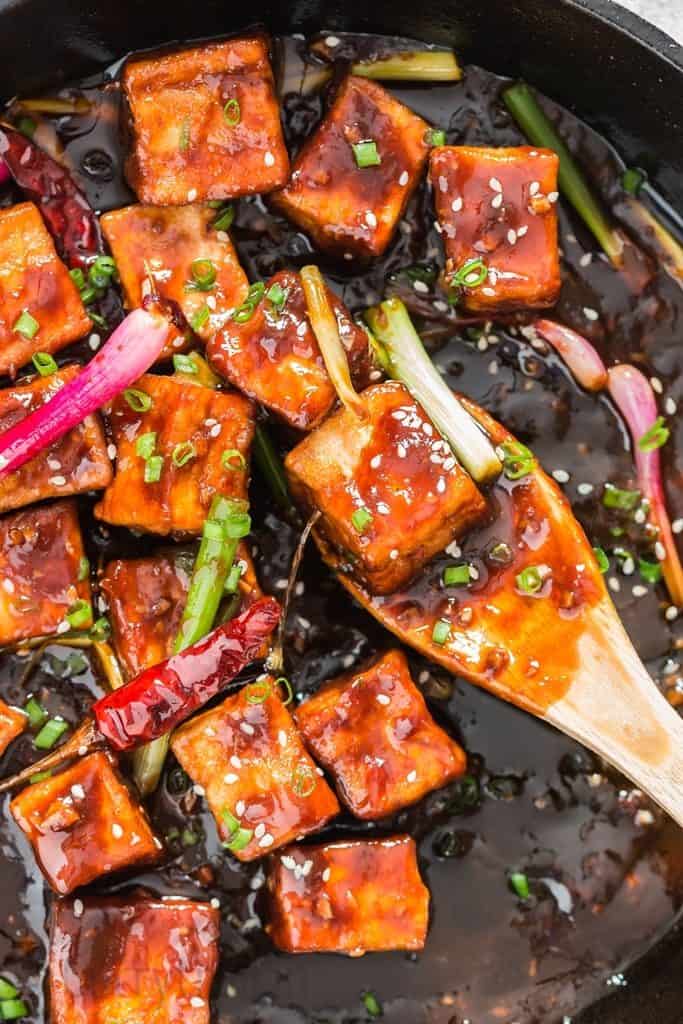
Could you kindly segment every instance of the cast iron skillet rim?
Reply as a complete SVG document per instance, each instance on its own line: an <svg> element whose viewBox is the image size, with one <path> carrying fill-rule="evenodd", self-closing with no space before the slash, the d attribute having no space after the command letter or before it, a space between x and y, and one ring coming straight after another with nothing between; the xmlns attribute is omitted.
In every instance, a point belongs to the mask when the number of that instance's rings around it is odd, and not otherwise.
<svg viewBox="0 0 683 1024"><path fill-rule="evenodd" d="M678 70L683 71L683 45L679 44L670 36L650 22L612 0L564 0L567 6L590 14L604 22L615 26L622 32L649 49ZM540 2L553 2L553 0L540 0Z"/></svg>

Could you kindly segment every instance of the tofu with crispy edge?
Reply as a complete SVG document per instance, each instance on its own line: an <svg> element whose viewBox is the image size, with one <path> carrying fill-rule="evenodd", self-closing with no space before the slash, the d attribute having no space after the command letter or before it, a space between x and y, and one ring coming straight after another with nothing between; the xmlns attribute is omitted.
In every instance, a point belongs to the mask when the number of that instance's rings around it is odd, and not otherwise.
<svg viewBox="0 0 683 1024"><path fill-rule="evenodd" d="M272 918L267 929L275 945L281 950L291 953L335 952L357 957L367 952L424 949L428 927L429 893L419 874L415 844L412 838L401 835L386 839L341 841L311 846L292 846L274 854L271 860L268 883Z"/></svg>
<svg viewBox="0 0 683 1024"><path fill-rule="evenodd" d="M164 206L233 198L242 195L269 192L287 182L289 167L266 37L257 34L160 54L134 56L125 63L121 82L128 115L129 153L124 169L129 183L141 202Z"/></svg>
<svg viewBox="0 0 683 1024"><path fill-rule="evenodd" d="M438 221L442 234L446 256L446 280L452 284L454 275L459 274L463 305L471 311L500 312L526 308L543 308L553 305L560 293L560 276L557 219L558 156L550 150L527 147L498 148L456 147L446 146L433 149L430 162L430 175ZM467 266L472 260L472 272L467 274Z"/></svg>
<svg viewBox="0 0 683 1024"><path fill-rule="evenodd" d="M329 111L316 131L306 142L294 162L291 177L287 186L271 198L275 206L311 236L316 245L349 259L367 259L381 256L386 249L411 195L418 184L429 152L429 125L379 85L366 79L350 76L342 84Z"/></svg>
<svg viewBox="0 0 683 1024"><path fill-rule="evenodd" d="M113 473L99 416L95 414L87 418L17 470L0 480L0 512L6 512L48 498L65 496L104 488L110 483ZM46 402L65 384L79 374L79 367L69 366L44 378L38 376L31 382L0 391L0 435L8 430Z"/></svg>
<svg viewBox="0 0 683 1024"><path fill-rule="evenodd" d="M333 777L341 800L356 817L370 820L383 817L418 801L426 794L463 774L466 764L465 752L433 721L422 695L413 682L405 655L395 648L376 658L364 670L351 672L329 682L295 711L295 719L310 752Z"/></svg>
<svg viewBox="0 0 683 1024"><path fill-rule="evenodd" d="M99 585L108 602L113 641L117 655L129 678L162 661L171 655L182 617L193 566L193 555L186 551L175 554L160 553L146 558L117 560L108 563ZM237 561L242 567L239 590L245 608L263 593L257 581L251 557L245 544L240 543L237 550Z"/></svg>
<svg viewBox="0 0 683 1024"><path fill-rule="evenodd" d="M249 861L263 856L270 850L320 829L340 811L336 798L307 752L289 711L280 698L270 677L263 677L226 700L218 707L196 717L175 732L171 744L177 759L194 782L202 787L222 839L240 860Z"/></svg>
<svg viewBox="0 0 683 1024"><path fill-rule="evenodd" d="M277 273L267 283L265 293L250 319L240 324L231 319L209 342L207 351L214 368L235 386L271 410L287 423L300 430L310 430L322 420L336 402L336 392L331 382L316 338L308 318L305 297L299 274L285 269ZM368 335L364 329L356 324L342 302L328 288L328 295L335 314L341 340L347 354L353 383L358 390L369 384L370 362Z"/></svg>
<svg viewBox="0 0 683 1024"><path fill-rule="evenodd" d="M157 898L139 889L131 894L54 901L52 911L49 959L50 1024L198 1024L210 1024L210 990L217 966L221 914L208 903L180 898Z"/></svg>
<svg viewBox="0 0 683 1024"><path fill-rule="evenodd" d="M68 631L70 627L67 616L76 607L88 610L79 602L85 602L90 606L91 594L84 551L75 502L65 500L47 505L10 514L0 520L0 645L7 645L32 637L37 637ZM80 626L86 629L92 625L92 616L84 614Z"/></svg>
<svg viewBox="0 0 683 1024"><path fill-rule="evenodd" d="M361 425L354 414L344 408L335 413L288 454L285 464L293 495L305 508L323 513L317 527L344 558L353 574L375 594L389 594L406 585L433 556L483 518L488 506L477 487L453 456L449 447L404 386L396 382L382 382L362 392L369 418Z"/></svg>
<svg viewBox="0 0 683 1024"><path fill-rule="evenodd" d="M2 756L12 741L26 729L28 722L27 716L22 712L6 704L4 701L0 700L0 756Z"/></svg>
<svg viewBox="0 0 683 1024"><path fill-rule="evenodd" d="M249 286L228 233L212 229L217 212L208 206L196 205L163 208L151 206L134 205L105 214L101 219L102 229L115 258L127 309L139 308L150 290L149 273L160 297L170 303L177 316L173 332L159 358L166 358L190 345L194 333L206 341L225 323L232 311L244 301Z"/></svg>
<svg viewBox="0 0 683 1024"><path fill-rule="evenodd" d="M65 771L28 786L10 804L11 813L31 844L37 861L48 882L55 892L64 895L106 874L156 860L162 847L152 831L143 808L133 797L107 754L96 752L80 759Z"/></svg>
<svg viewBox="0 0 683 1024"><path fill-rule="evenodd" d="M12 376L38 352L54 353L87 333L92 326L76 286L70 277L67 269L58 257L51 237L36 206L28 202L0 210L0 375L8 374Z"/></svg>
<svg viewBox="0 0 683 1024"><path fill-rule="evenodd" d="M95 509L96 517L109 523L163 535L174 534L199 535L213 497L217 493L230 497L246 499L249 470L249 454L254 428L251 402L239 395L225 393L172 378L147 374L136 383L133 395L126 391L114 400L109 419L117 451L115 477Z"/></svg>

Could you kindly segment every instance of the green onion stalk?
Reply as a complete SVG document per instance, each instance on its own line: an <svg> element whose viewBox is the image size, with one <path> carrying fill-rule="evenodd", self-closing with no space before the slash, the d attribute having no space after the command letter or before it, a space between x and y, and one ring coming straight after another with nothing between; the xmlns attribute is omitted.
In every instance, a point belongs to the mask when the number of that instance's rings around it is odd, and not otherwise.
<svg viewBox="0 0 683 1024"><path fill-rule="evenodd" d="M294 512L294 507L289 491L283 464L266 430L261 425L257 425L255 430L253 454L255 463L268 485L276 504L289 516Z"/></svg>
<svg viewBox="0 0 683 1024"><path fill-rule="evenodd" d="M502 98L509 111L523 132L534 145L553 150L559 158L559 186L562 193L570 202L600 245L615 267L621 268L623 261L623 240L589 187L580 168L563 140L540 106L532 90L524 83L518 82L503 91Z"/></svg>
<svg viewBox="0 0 683 1024"><path fill-rule="evenodd" d="M453 51L424 50L426 51L400 51L390 56L353 63L352 74L371 79L390 81L418 81L433 82L460 81L463 75Z"/></svg>
<svg viewBox="0 0 683 1024"><path fill-rule="evenodd" d="M178 653L202 639L213 627L235 560L238 543L252 529L247 501L216 495L213 501L203 528L201 541L194 565L185 607L172 653ZM134 778L141 795L145 796L154 791L159 781L171 738L167 735L140 748L135 753L133 759Z"/></svg>
<svg viewBox="0 0 683 1024"><path fill-rule="evenodd" d="M445 383L426 351L403 302L397 298L391 298L366 311L365 317L370 328L380 364L389 376L402 382L430 417L459 460L476 482L483 483L497 477L503 468L492 444L481 428Z"/></svg>

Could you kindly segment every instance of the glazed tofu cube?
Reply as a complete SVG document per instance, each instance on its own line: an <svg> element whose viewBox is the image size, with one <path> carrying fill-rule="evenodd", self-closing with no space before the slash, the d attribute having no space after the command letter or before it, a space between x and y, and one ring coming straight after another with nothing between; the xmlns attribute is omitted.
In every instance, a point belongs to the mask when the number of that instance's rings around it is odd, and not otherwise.
<svg viewBox="0 0 683 1024"><path fill-rule="evenodd" d="M465 771L466 759L463 750L433 721L422 695L413 682L405 656L400 650L392 650L377 658L365 671L348 673L326 685L295 711L295 720L311 753L333 776L341 800L355 816L364 819L381 818L417 801L429 792L460 776Z"/></svg>
<svg viewBox="0 0 683 1024"><path fill-rule="evenodd" d="M109 523L158 534L181 534L196 535L200 533L214 494L219 493L229 497L246 498L248 477L248 458L254 427L251 404L244 398L168 377L145 375L136 384L135 393L125 392L114 400L110 415L110 423L117 451L115 477L95 509L95 516Z"/></svg>
<svg viewBox="0 0 683 1024"><path fill-rule="evenodd" d="M486 503L478 489L452 455L450 449L403 385L386 381L363 391L368 417L360 430L354 413L344 409L334 413L287 455L285 466L294 496L306 509L322 511L318 527L353 570L354 575L376 594L392 593L411 580L430 558L464 533L486 513Z"/></svg>
<svg viewBox="0 0 683 1024"><path fill-rule="evenodd" d="M231 320L209 343L207 351L214 368L235 386L274 412L293 427L309 431L328 413L336 400L336 393L330 380L314 333L308 319L304 293L299 274L292 271L281 271L268 281L264 295L250 319L241 324ZM341 339L347 353L354 386L361 389L369 382L370 364L367 332L355 323L341 301L328 289L329 298L335 313Z"/></svg>
<svg viewBox="0 0 683 1024"><path fill-rule="evenodd" d="M351 75L342 85L330 110L317 130L304 146L295 161L290 181L285 188L272 198L276 207L311 236L316 245L349 259L367 259L381 256L386 249L411 195L418 183L429 151L429 125L376 83Z"/></svg>
<svg viewBox="0 0 683 1024"><path fill-rule="evenodd" d="M7 705L4 701L0 700L0 756L2 756L9 745L14 739L24 731L28 723L27 716L20 711Z"/></svg>
<svg viewBox="0 0 683 1024"><path fill-rule="evenodd" d="M428 926L429 892L420 878L414 841L408 835L382 839L333 842L309 847L292 846L274 855L271 861L268 883L271 907L270 937L278 948L290 953L335 952L357 957L367 952L398 950L420 950L424 948Z"/></svg>
<svg viewBox="0 0 683 1024"><path fill-rule="evenodd" d="M277 693L272 678L263 677L226 700L216 708L200 715L175 732L172 742L173 751L188 775L203 788L222 839L240 860L249 861L265 855L269 850L320 829L340 810L333 793L307 753L290 714Z"/></svg>
<svg viewBox="0 0 683 1024"><path fill-rule="evenodd" d="M438 147L431 154L430 173L437 215L446 252L446 278L449 284L461 284L463 306L472 311L498 312L551 306L557 299L560 287L559 255L557 233L557 178L559 162L557 155L549 150L526 147L506 148L460 147Z"/></svg>
<svg viewBox="0 0 683 1024"><path fill-rule="evenodd" d="M124 169L130 185L142 202L163 206L232 198L242 195L268 192L286 183L289 167L266 38L259 36L232 39L159 55L143 55L127 60L121 79L129 116L130 152Z"/></svg>
<svg viewBox="0 0 683 1024"><path fill-rule="evenodd" d="M37 861L51 887L61 895L67 894L103 875L158 859L161 844L152 831L142 807L135 801L108 756L98 752L82 758L64 772L26 787L9 805L12 815L31 843Z"/></svg>
<svg viewBox="0 0 683 1024"><path fill-rule="evenodd" d="M221 913L206 903L182 898L160 899L139 890L128 896L88 897L82 900L61 900L53 902L49 962L50 1024L210 1024L210 989L217 965Z"/></svg>
<svg viewBox="0 0 683 1024"><path fill-rule="evenodd" d="M151 206L134 205L104 215L101 219L102 228L116 262L128 310L140 307L149 291L148 272L152 276L157 293L181 313L186 325L184 330L175 326L160 358L187 347L195 333L205 341L224 324L232 311L243 302L248 290L248 283L227 232L213 230L216 211L207 206L196 205L163 208Z"/></svg>
<svg viewBox="0 0 683 1024"><path fill-rule="evenodd" d="M69 631L70 625L67 616L78 609L79 627L87 629L92 623L90 610L91 593L76 506L72 501L66 500L7 515L0 522L0 645L12 644L25 639Z"/></svg>
<svg viewBox="0 0 683 1024"><path fill-rule="evenodd" d="M106 487L112 479L112 468L107 452L107 447L99 416L91 415L23 466L0 481L0 512L4 512L48 498L76 494ZM69 366L44 378L38 377L29 383L0 391L0 434L8 430L46 402L66 383L79 374L79 367Z"/></svg>
<svg viewBox="0 0 683 1024"><path fill-rule="evenodd" d="M38 352L54 353L87 333L93 325L83 305L77 288L57 255L52 239L36 206L31 203L23 203L0 211L0 375L8 374L12 376Z"/></svg>

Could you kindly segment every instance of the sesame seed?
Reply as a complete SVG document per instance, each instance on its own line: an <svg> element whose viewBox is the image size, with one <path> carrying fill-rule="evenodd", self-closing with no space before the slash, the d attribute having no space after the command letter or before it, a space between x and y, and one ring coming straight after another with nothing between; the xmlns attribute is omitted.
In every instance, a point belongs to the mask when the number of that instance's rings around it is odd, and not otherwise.
<svg viewBox="0 0 683 1024"><path fill-rule="evenodd" d="M236 814L241 818L245 812L246 808L245 800L240 800L236 803L235 808Z"/></svg>
<svg viewBox="0 0 683 1024"><path fill-rule="evenodd" d="M666 609L665 614L665 619L670 622L675 620L678 616L679 612L676 606L671 605Z"/></svg>
<svg viewBox="0 0 683 1024"><path fill-rule="evenodd" d="M311 859L307 859L301 867L301 875L306 878L310 873L312 869L313 865L313 861Z"/></svg>
<svg viewBox="0 0 683 1024"><path fill-rule="evenodd" d="M594 309L590 307L583 307L583 312L585 317L590 321L596 321L599 317L599 313Z"/></svg>
<svg viewBox="0 0 683 1024"><path fill-rule="evenodd" d="M400 458L405 458L407 454L406 448L400 442L397 446L397 453Z"/></svg>
<svg viewBox="0 0 683 1024"><path fill-rule="evenodd" d="M501 207L503 200L503 196L502 192L497 192L491 201L491 206L497 209Z"/></svg>
<svg viewBox="0 0 683 1024"><path fill-rule="evenodd" d="M665 412L669 415L675 415L677 411L677 405L673 398L670 397L666 399L665 406Z"/></svg>
<svg viewBox="0 0 683 1024"><path fill-rule="evenodd" d="M663 394L663 387L662 383L660 379L656 377L651 377L650 382L653 389L657 394Z"/></svg>
<svg viewBox="0 0 683 1024"><path fill-rule="evenodd" d="M50 478L49 477L49 482L55 486L64 486L66 483L66 478L62 475L56 475Z"/></svg>
<svg viewBox="0 0 683 1024"><path fill-rule="evenodd" d="M205 1004L204 1000L198 996L192 996L190 1000L191 1007L198 1008L203 1007Z"/></svg>
<svg viewBox="0 0 683 1024"><path fill-rule="evenodd" d="M257 839L259 839L265 834L266 830L265 824L260 823L255 827L254 834Z"/></svg>
<svg viewBox="0 0 683 1024"><path fill-rule="evenodd" d="M74 784L71 788L71 793L75 800L83 800L85 797L85 791L82 785L78 784Z"/></svg>
<svg viewBox="0 0 683 1024"><path fill-rule="evenodd" d="M592 252L588 252L581 255L579 262L580 266L585 267L591 264L592 260Z"/></svg>
<svg viewBox="0 0 683 1024"><path fill-rule="evenodd" d="M15 587L13 582L10 578L5 578L2 582L3 589L8 593L14 593Z"/></svg>
<svg viewBox="0 0 683 1024"><path fill-rule="evenodd" d="M220 423L217 423L216 425L210 428L209 433L210 437L216 438L220 435L222 427Z"/></svg>
<svg viewBox="0 0 683 1024"><path fill-rule="evenodd" d="M507 240L510 245L514 245L517 240L517 234L514 229L510 229L507 233Z"/></svg>
<svg viewBox="0 0 683 1024"><path fill-rule="evenodd" d="M377 219L373 211L366 211L365 222L369 227L374 228L377 226Z"/></svg>
<svg viewBox="0 0 683 1024"><path fill-rule="evenodd" d="M675 534L680 534L683 530L683 518L678 518L672 522L672 529Z"/></svg>
<svg viewBox="0 0 683 1024"><path fill-rule="evenodd" d="M68 633L71 627L69 622L65 619L65 620L61 621L56 628L56 633L60 634Z"/></svg>
<svg viewBox="0 0 683 1024"><path fill-rule="evenodd" d="M279 730L278 735L278 739L279 745L283 748L287 746L288 740L287 734L285 730Z"/></svg>
<svg viewBox="0 0 683 1024"><path fill-rule="evenodd" d="M434 228L437 232L437 233L441 234L443 233L443 229L441 225L438 221L434 221L433 224Z"/></svg>
<svg viewBox="0 0 683 1024"><path fill-rule="evenodd" d="M79 747L77 752L79 757L83 757L87 755L88 751L88 750L87 746L83 745Z"/></svg>
<svg viewBox="0 0 683 1024"><path fill-rule="evenodd" d="M654 824L655 818L651 811L644 809L639 809L634 816L634 824L638 827L646 827Z"/></svg>
<svg viewBox="0 0 683 1024"><path fill-rule="evenodd" d="M194 201L197 197L197 190L193 188L188 191L187 195L187 199L190 203Z"/></svg>
<svg viewBox="0 0 683 1024"><path fill-rule="evenodd" d="M215 311L216 307L216 300L214 296L210 295L205 298L206 305L210 310Z"/></svg>
<svg viewBox="0 0 683 1024"><path fill-rule="evenodd" d="M640 508L635 511L633 518L635 522L639 524L644 524L647 519L647 514L644 508Z"/></svg>
<svg viewBox="0 0 683 1024"><path fill-rule="evenodd" d="M80 918L84 911L84 906L83 901L77 898L73 903L73 913L76 918Z"/></svg>
<svg viewBox="0 0 683 1024"><path fill-rule="evenodd" d="M373 457L370 461L370 466L374 469L378 468L381 463L382 459L381 453Z"/></svg>
<svg viewBox="0 0 683 1024"><path fill-rule="evenodd" d="M123 837L124 831L121 825L117 823L112 823L111 830L112 834L115 838L119 839Z"/></svg>
<svg viewBox="0 0 683 1024"><path fill-rule="evenodd" d="M482 290L483 294L484 294L488 296L494 296L495 294L495 289L490 287L483 287Z"/></svg>
<svg viewBox="0 0 683 1024"><path fill-rule="evenodd" d="M281 858L281 862L283 866L289 870L294 870L297 866L297 862L292 856L288 855L283 855Z"/></svg>
<svg viewBox="0 0 683 1024"><path fill-rule="evenodd" d="M429 286L424 282L419 280L413 281L413 287L415 291L426 295L429 291Z"/></svg>
<svg viewBox="0 0 683 1024"><path fill-rule="evenodd" d="M230 758L230 763L234 768L239 769L242 767L242 762L240 758L236 755L232 755Z"/></svg>
<svg viewBox="0 0 683 1024"><path fill-rule="evenodd" d="M556 203L559 197L559 192L555 191L550 191L547 196L549 203Z"/></svg>
<svg viewBox="0 0 683 1024"><path fill-rule="evenodd" d="M210 904L213 909L219 909L220 907L220 900L215 897L210 900Z"/></svg>
<svg viewBox="0 0 683 1024"><path fill-rule="evenodd" d="M254 735L255 730L253 726L246 722L241 722L240 727L241 731L247 735Z"/></svg>
<svg viewBox="0 0 683 1024"><path fill-rule="evenodd" d="M528 225L521 225L517 230L517 237L518 239L523 237L527 234L528 230Z"/></svg>
<svg viewBox="0 0 683 1024"><path fill-rule="evenodd" d="M445 193L448 189L448 182L445 176L441 175L438 179L438 185L441 192Z"/></svg>
<svg viewBox="0 0 683 1024"><path fill-rule="evenodd" d="M395 560L399 557L399 553L398 549L392 549L389 553L389 555L390 559Z"/></svg>
<svg viewBox="0 0 683 1024"><path fill-rule="evenodd" d="M223 230L217 230L216 233L216 237L219 242L225 243L229 241L229 236L227 232Z"/></svg>
<svg viewBox="0 0 683 1024"><path fill-rule="evenodd" d="M594 489L594 485L590 483L586 482L582 482L577 486L577 490L580 495L586 496L592 493Z"/></svg>
<svg viewBox="0 0 683 1024"><path fill-rule="evenodd" d="M401 174L398 180L398 184L403 187L408 184L409 176L408 172L405 169Z"/></svg>
<svg viewBox="0 0 683 1024"><path fill-rule="evenodd" d="M224 782L229 785L231 785L237 782L239 778L238 774L232 773L227 773L224 777Z"/></svg>
<svg viewBox="0 0 683 1024"><path fill-rule="evenodd" d="M97 351L100 345L101 340L99 334L94 333L89 336L88 342L89 348L93 351Z"/></svg>
<svg viewBox="0 0 683 1024"><path fill-rule="evenodd" d="M540 183L537 181L532 181L529 186L529 196L535 196L539 192L540 188Z"/></svg>
<svg viewBox="0 0 683 1024"><path fill-rule="evenodd" d="M331 875L331 869L327 866L322 873L322 878L323 882L327 882L329 879Z"/></svg>
<svg viewBox="0 0 683 1024"><path fill-rule="evenodd" d="M337 47L340 43L340 39L333 35L328 35L325 40L326 45L331 48Z"/></svg>
<svg viewBox="0 0 683 1024"><path fill-rule="evenodd" d="M443 494L446 489L446 482L443 477L439 477L437 482L436 487L437 492Z"/></svg>
<svg viewBox="0 0 683 1024"><path fill-rule="evenodd" d="M267 833L258 841L259 847L264 848L270 847L274 842L274 838L271 834Z"/></svg>
<svg viewBox="0 0 683 1024"><path fill-rule="evenodd" d="M389 505L385 502L376 502L376 508L377 512L383 515L389 515L391 511Z"/></svg>
<svg viewBox="0 0 683 1024"><path fill-rule="evenodd" d="M659 561L664 561L666 558L666 550L662 542L658 540L655 544L654 550L656 556Z"/></svg>
<svg viewBox="0 0 683 1024"><path fill-rule="evenodd" d="M619 580L615 577L610 577L608 581L609 588L614 592L617 593L620 591L621 587Z"/></svg>
<svg viewBox="0 0 683 1024"><path fill-rule="evenodd" d="M489 181L489 187L494 191L499 193L503 190L500 182L497 178L493 177Z"/></svg>
<svg viewBox="0 0 683 1024"><path fill-rule="evenodd" d="M205 793L204 787L196 783L193 788L194 793L200 797L204 797Z"/></svg>
<svg viewBox="0 0 683 1024"><path fill-rule="evenodd" d="M462 197L456 197L451 204L451 208L453 212L458 212L462 210L463 205L463 201Z"/></svg>
<svg viewBox="0 0 683 1024"><path fill-rule="evenodd" d="M635 570L635 562L633 558L629 556L624 561L622 565L622 571L624 575L632 575Z"/></svg>
<svg viewBox="0 0 683 1024"><path fill-rule="evenodd" d="M264 162L265 166L270 167L275 164L275 157L270 151L266 151L264 158Z"/></svg>
<svg viewBox="0 0 683 1024"><path fill-rule="evenodd" d="M388 695L383 693L379 693L376 697L377 702L381 705L387 706L391 703L391 699Z"/></svg>
<svg viewBox="0 0 683 1024"><path fill-rule="evenodd" d="M636 584L638 585L633 586L632 591L633 596L637 598L641 598L647 594L647 588L640 584Z"/></svg>
<svg viewBox="0 0 683 1024"><path fill-rule="evenodd" d="M406 777L406 781L410 783L415 782L417 779L417 774L416 770L411 770Z"/></svg>
<svg viewBox="0 0 683 1024"><path fill-rule="evenodd" d="M570 477L569 473L565 470L561 469L556 469L552 471L553 478L559 483L566 483L569 481Z"/></svg>

